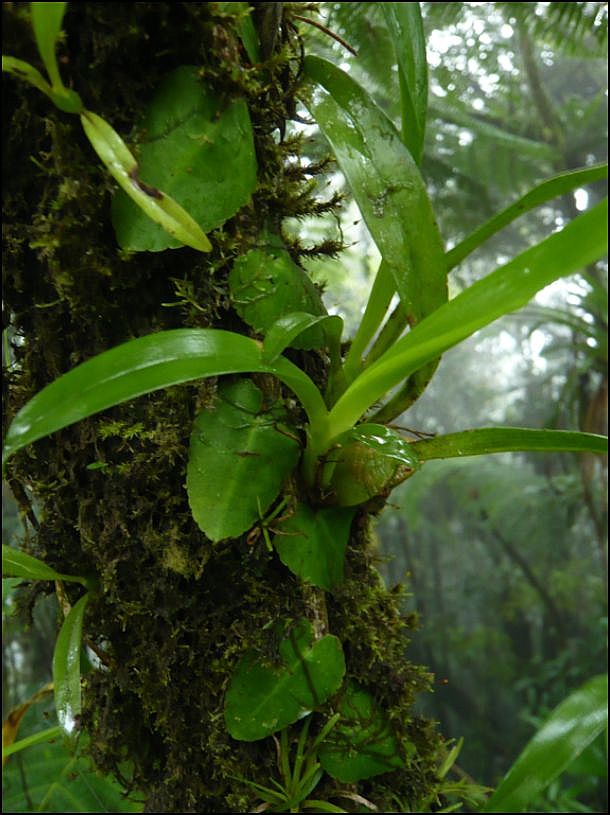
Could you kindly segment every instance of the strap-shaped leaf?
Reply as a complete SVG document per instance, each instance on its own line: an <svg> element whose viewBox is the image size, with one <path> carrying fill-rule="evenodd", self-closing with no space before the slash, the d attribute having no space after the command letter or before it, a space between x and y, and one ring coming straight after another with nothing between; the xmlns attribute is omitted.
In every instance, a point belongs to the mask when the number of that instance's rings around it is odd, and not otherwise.
<svg viewBox="0 0 610 815"><path fill-rule="evenodd" d="M585 185L607 177L609 166L605 163L600 165L566 172L546 180L533 188L523 196L477 229L446 254L448 271L456 266L467 256L492 236L525 213L559 196Z"/></svg>
<svg viewBox="0 0 610 815"><path fill-rule="evenodd" d="M30 5L32 24L38 49L52 84L54 88L60 87L62 83L59 73L55 53L56 42L61 31L61 26L67 3L63 2L32 2Z"/></svg>
<svg viewBox="0 0 610 815"><path fill-rule="evenodd" d="M327 61L317 57L308 56L305 61L305 74L317 84L311 100L306 103L333 149L340 167L345 175L365 221L392 275L396 289L407 310L410 324L415 324L447 300L446 267L441 239L424 183L415 162L392 123L363 88L341 70Z"/></svg>
<svg viewBox="0 0 610 815"><path fill-rule="evenodd" d="M94 357L60 377L42 390L20 410L9 428L3 453L3 461L23 446L105 409L141 395L163 388L201 378L223 374L257 372L274 374L296 393L313 423L323 419L327 412L319 391L308 376L283 356L268 364L263 363L261 345L252 339L227 331L212 329L175 329L132 340Z"/></svg>
<svg viewBox="0 0 610 815"><path fill-rule="evenodd" d="M203 252L210 251L212 247L207 237L191 216L175 201L162 191L150 186L139 179L137 162L120 136L106 121L91 111L84 111L81 115L81 123L90 142L98 155L112 176L126 193L149 218L164 229L169 235L184 244Z"/></svg>
<svg viewBox="0 0 610 815"><path fill-rule="evenodd" d="M420 4L415 1L405 3L383 3L382 7L390 35L394 45L398 67L401 98L402 138L417 164L421 165L426 124L428 92L428 74L425 37L421 14Z"/></svg>
<svg viewBox="0 0 610 815"><path fill-rule="evenodd" d="M78 729L78 720L81 710L81 682L80 659L82 640L83 618L90 596L89 592L81 597L71 609L64 620L56 642L53 659L53 678L56 710L60 725L66 736L74 735Z"/></svg>
<svg viewBox="0 0 610 815"><path fill-rule="evenodd" d="M488 454L492 453L516 451L543 452L585 452L601 454L608 454L608 440L605 436L588 433L558 430L503 427L501 428L482 428L453 433L411 443L411 447L421 461Z"/></svg>
<svg viewBox="0 0 610 815"><path fill-rule="evenodd" d="M481 812L527 812L538 794L569 766L580 754L608 725L608 674L591 679L567 697L553 712L523 750Z"/></svg>
<svg viewBox="0 0 610 815"><path fill-rule="evenodd" d="M607 252L607 198L590 210L580 215L562 229L521 254L483 279L478 281L416 326L355 380L333 407L323 429L326 433L314 440L314 449L324 452L334 437L350 428L371 405L416 370L502 315L520 309L540 290L558 278L575 272L602 257Z"/></svg>
<svg viewBox="0 0 610 815"><path fill-rule="evenodd" d="M60 580L68 582L78 582L88 587L88 578L60 573L48 566L42 561L22 551L3 544L2 549L2 578L21 578L31 580Z"/></svg>

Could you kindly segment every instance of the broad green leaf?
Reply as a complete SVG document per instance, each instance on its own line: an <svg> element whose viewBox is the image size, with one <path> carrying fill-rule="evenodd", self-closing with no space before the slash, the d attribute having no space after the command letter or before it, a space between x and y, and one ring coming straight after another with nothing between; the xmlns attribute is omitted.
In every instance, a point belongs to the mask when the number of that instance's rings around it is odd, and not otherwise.
<svg viewBox="0 0 610 815"><path fill-rule="evenodd" d="M269 246L252 250L237 258L229 274L229 284L233 306L240 317L259 334L265 334L272 329L279 319L296 312L304 312L315 316L326 316L326 310L316 288L303 270L295 264L282 244L274 237L269 237ZM324 333L320 326L314 326L297 339L291 339L294 347L310 349L324 346Z"/></svg>
<svg viewBox="0 0 610 815"><path fill-rule="evenodd" d="M56 738L50 743L40 743L21 753L19 764L11 760L3 772L3 807L5 812L45 812L54 813L71 812L94 813L143 812L143 804L136 801L134 792L129 798L125 797L123 788L112 778L95 771L89 758L68 749L62 738Z"/></svg>
<svg viewBox="0 0 610 815"><path fill-rule="evenodd" d="M377 496L387 497L392 489L419 469L420 463L412 445L391 428L371 423L363 423L343 434L325 455L320 466L319 477L323 500L342 506L357 506Z"/></svg>
<svg viewBox="0 0 610 815"><path fill-rule="evenodd" d="M393 42L397 60L399 76L401 99L402 138L417 164L420 165L423 151L426 122L428 93L428 75L425 38L419 2L381 3L386 22Z"/></svg>
<svg viewBox="0 0 610 815"><path fill-rule="evenodd" d="M351 681L342 695L338 708L341 718L324 742L320 745L318 755L322 767L334 778L343 783L352 783L405 766L400 756L398 743L383 712L368 691Z"/></svg>
<svg viewBox="0 0 610 815"><path fill-rule="evenodd" d="M263 361L271 363L288 347L292 346L296 338L312 327L318 325L323 328L329 344L336 344L340 342L343 325L343 321L340 317L327 315L323 316L316 316L302 312L292 312L278 319L270 328L265 337L263 344Z"/></svg>
<svg viewBox="0 0 610 815"><path fill-rule="evenodd" d="M175 329L132 340L94 357L60 377L42 390L20 410L9 428L3 453L3 461L23 446L112 406L155 390L205 377L234 373L257 372L274 374L295 392L313 421L325 415L326 409L319 392L308 376L282 356L270 364L263 364L260 344L249 338L227 331L212 329Z"/></svg>
<svg viewBox="0 0 610 815"><path fill-rule="evenodd" d="M78 732L79 726L78 720L81 712L81 681L80 658L82 643L83 618L90 596L88 592L81 597L71 609L65 618L56 641L53 659L53 678L56 710L60 726L67 736L73 736Z"/></svg>
<svg viewBox="0 0 610 815"><path fill-rule="evenodd" d="M247 653L238 664L225 698L225 720L229 733L233 738L244 741L256 741L282 729L306 715L321 705L339 689L345 672L345 662L340 641L334 635L327 635L316 641L310 621L302 620L289 631L279 646L281 661L271 665L252 652Z"/></svg>
<svg viewBox="0 0 610 815"><path fill-rule="evenodd" d="M585 185L606 177L608 173L608 163L566 172L545 181L535 187L508 207L489 220L447 253L446 257L448 270L456 266L467 256L492 236L509 224L527 212L559 196Z"/></svg>
<svg viewBox="0 0 610 815"><path fill-rule="evenodd" d="M226 100L212 92L199 78L199 69L195 66L181 66L168 75L156 93L140 126L143 138L138 151L137 171L153 190L161 190L176 201L184 209L203 232L208 232L224 223L249 201L256 184L257 165L251 125L247 105L243 99ZM179 246L185 240L178 234L166 233L129 200L130 190L126 184L121 184L126 194L118 191L113 200L112 217L118 241L122 248L135 251L158 251ZM130 178L132 190L137 187Z"/></svg>
<svg viewBox="0 0 610 815"><path fill-rule="evenodd" d="M515 311L525 305L537 292L556 279L573 273L602 257L607 250L607 198L590 210L578 216L562 229L524 252L482 280L478 281L417 325L357 378L336 403L325 422L317 431L312 453L326 450L334 438L355 424L368 408L417 369L504 314Z"/></svg>
<svg viewBox="0 0 610 815"><path fill-rule="evenodd" d="M340 508L322 508L315 510L305 504L299 504L294 514L277 524L274 528L275 533L273 543L282 562L299 578L325 590L330 591L342 582L345 556L351 525L355 510Z"/></svg>
<svg viewBox="0 0 610 815"><path fill-rule="evenodd" d="M458 432L420 441L414 442L410 445L421 461L516 451L567 452L583 452L608 454L608 438L597 434L557 430L499 427L497 428L483 428Z"/></svg>
<svg viewBox="0 0 610 815"><path fill-rule="evenodd" d="M499 786L481 811L486 812L526 812L538 794L566 769L581 753L608 725L608 674L591 679L571 694L556 708L520 754Z"/></svg>
<svg viewBox="0 0 610 815"><path fill-rule="evenodd" d="M7 579L12 577L33 580L61 580L69 582L78 582L88 587L89 583L86 577L64 574L60 573L48 566L42 561L22 551L3 544L2 549L2 576Z"/></svg>
<svg viewBox="0 0 610 815"><path fill-rule="evenodd" d="M334 65L320 58L308 56L304 64L305 73L317 85L308 106L319 126L331 145L367 225L393 278L396 290L405 306L412 325L447 301L446 267L442 242L425 186L416 164L392 123L371 98L354 80Z"/></svg>
<svg viewBox="0 0 610 815"><path fill-rule="evenodd" d="M220 385L217 401L211 408L203 410L196 418L191 436L187 473L187 492L194 519L205 534L214 542L227 538L235 538L253 526L266 512L279 493L283 483L296 465L300 454L300 443L281 422L287 417L280 404L264 408L262 393L250 379Z"/></svg>
<svg viewBox="0 0 610 815"><path fill-rule="evenodd" d="M212 245L193 217L166 193L139 179L139 170L136 160L119 135L105 120L90 111L84 111L81 115L81 123L90 142L107 169L127 195L126 200L132 199L136 206L136 219L150 231L158 230L165 236L162 241L176 246L184 244L203 252L210 251ZM122 226L129 221L129 214L122 213L120 222ZM145 249L150 247L143 245L139 247L125 247Z"/></svg>

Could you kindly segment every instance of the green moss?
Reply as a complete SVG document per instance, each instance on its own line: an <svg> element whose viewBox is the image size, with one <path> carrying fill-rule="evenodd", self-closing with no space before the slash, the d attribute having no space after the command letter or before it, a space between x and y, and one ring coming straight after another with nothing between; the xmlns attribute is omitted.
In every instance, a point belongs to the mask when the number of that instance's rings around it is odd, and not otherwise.
<svg viewBox="0 0 610 815"><path fill-rule="evenodd" d="M11 481L35 495L40 524L31 548L59 571L97 573L101 586L87 613L86 632L104 656L108 669L87 674L83 724L91 735L91 753L101 770L120 772L127 757L132 764L131 782L148 796L147 812L247 812L255 797L235 776L266 783L277 772L273 739L247 745L230 739L224 727L223 698L233 668L247 647L274 654L273 621L309 615L308 596L261 540L249 547L244 538L212 546L192 520L184 487L189 434L194 415L213 397L215 382L173 387L120 406L39 441L13 458ZM73 80L86 105L105 117L127 138L161 76L181 64L200 64L204 79L226 95L245 95L252 115L260 174L253 201L211 236L215 250L206 257L189 249L129 255L119 251L109 222L112 186L84 137L77 118L55 111L40 93L10 77L5 82L5 194L4 295L14 337L15 366L8 378L7 419L45 384L84 359L135 336L186 325L246 329L230 308L225 278L234 259L254 246L263 227L280 227L284 218L331 210L338 200L317 201L314 188L288 159L299 154L300 140L282 138L284 123L292 114L300 53L294 34L285 26L281 46L262 67L249 65L229 15L219 15L214 3L71 3L65 21L67 36L61 49L63 78ZM414 621L400 619L398 599L384 590L373 565L365 516L351 540L346 581L328 601L330 629L344 642L350 676L371 687L393 721L399 739L412 753L407 769L363 784L363 794L385 806L393 789L414 802L434 788L433 766L439 742L430 725L412 716L413 697L427 686L427 672L405 661L406 637ZM3 4L5 52L38 64L21 5ZM292 356L321 385L327 368L321 355L298 352ZM336 785L327 777L315 795L331 794ZM296 261L302 249L295 243L290 249Z"/></svg>

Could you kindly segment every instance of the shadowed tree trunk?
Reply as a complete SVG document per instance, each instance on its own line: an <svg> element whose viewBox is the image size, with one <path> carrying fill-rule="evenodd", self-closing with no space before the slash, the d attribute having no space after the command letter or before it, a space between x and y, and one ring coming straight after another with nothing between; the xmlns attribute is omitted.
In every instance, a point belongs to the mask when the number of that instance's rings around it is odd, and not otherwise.
<svg viewBox="0 0 610 815"><path fill-rule="evenodd" d="M102 656L106 667L86 674L82 726L91 735L90 752L99 769L126 773L151 812L247 812L257 797L239 777L266 784L276 775L276 749L272 738L252 743L237 742L227 734L222 713L224 695L236 662L247 648L272 653L274 621L318 616L324 602L329 629L343 644L349 676L367 686L386 710L401 746L412 756L405 768L366 781L357 788L383 811L394 793L407 803L422 799L434 788L439 739L431 725L410 712L415 693L428 686L427 673L404 658L411 620L401 618L397 598L383 588L369 552L368 515L359 510L352 525L344 582L329 596L305 588L266 547L262 536L250 546L246 536L213 546L193 521L184 486L189 436L195 414L212 400L217 382L207 380L151 394L107 411L43 439L16 455L9 468L9 484L33 525L31 552L62 572L97 574L101 586L84 619L86 635ZM240 4L190 3L74 3L64 19L66 38L60 49L62 67L88 106L128 138L159 81L179 65L197 65L204 82L225 98L245 97L253 124L258 171L253 199L213 235L213 251L206 256L188 248L129 254L119 251L109 215L113 184L100 165L76 118L57 111L39 91L11 77L5 81L4 111L5 249L5 317L10 325L13 361L6 377L8 419L44 385L86 359L131 338L176 327L210 327L249 332L231 308L226 276L234 259L254 247L263 228L280 229L284 218L329 210L337 201L317 201L297 163L301 140L288 135L301 61L300 40L283 4L254 3L265 61L255 67L248 63L235 26ZM38 64L24 4L4 4L5 52ZM294 352L293 359L322 387L326 374L326 356L317 352ZM340 785L325 775L314 795L359 811L357 802L333 797ZM287 247L298 264L299 246Z"/></svg>

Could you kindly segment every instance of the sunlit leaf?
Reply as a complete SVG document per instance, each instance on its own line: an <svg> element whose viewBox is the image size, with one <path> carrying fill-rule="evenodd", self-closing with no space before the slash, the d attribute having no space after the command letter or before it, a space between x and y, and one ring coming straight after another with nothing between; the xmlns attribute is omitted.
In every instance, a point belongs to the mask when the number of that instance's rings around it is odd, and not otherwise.
<svg viewBox="0 0 610 815"><path fill-rule="evenodd" d="M327 635L315 641L311 623L304 619L291 629L280 645L279 650L281 663L271 664L252 652L245 655L237 666L225 698L225 721L229 732L233 738L244 741L255 741L280 730L320 706L340 687L345 671L345 662L340 641L334 635Z"/></svg>
<svg viewBox="0 0 610 815"><path fill-rule="evenodd" d="M608 725L608 674L591 679L561 702L526 746L481 812L526 812L538 794L563 772Z"/></svg>
<svg viewBox="0 0 610 815"><path fill-rule="evenodd" d="M203 410L196 418L191 436L187 473L187 488L191 510L198 525L213 542L236 537L250 528L268 509L277 496L284 481L296 465L300 454L300 443L281 423L286 417L280 405L263 408L263 394L249 378L221 386L215 404L209 409Z"/></svg>

